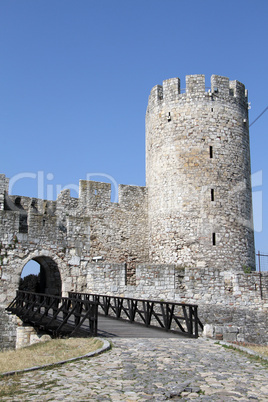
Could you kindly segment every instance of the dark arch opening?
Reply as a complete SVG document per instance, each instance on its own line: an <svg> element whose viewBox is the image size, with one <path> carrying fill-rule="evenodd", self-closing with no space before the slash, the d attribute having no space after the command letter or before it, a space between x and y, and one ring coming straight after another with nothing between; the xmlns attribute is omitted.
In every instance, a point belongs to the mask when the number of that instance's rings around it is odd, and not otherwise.
<svg viewBox="0 0 268 402"><path fill-rule="evenodd" d="M38 256L29 261L24 267L21 276L20 284L19 289L33 291L39 293L43 293L61 296L62 284L60 273L57 265L53 259L49 257L45 256ZM34 268L31 267L28 271L27 268L33 261L39 264L39 272L36 263Z"/></svg>

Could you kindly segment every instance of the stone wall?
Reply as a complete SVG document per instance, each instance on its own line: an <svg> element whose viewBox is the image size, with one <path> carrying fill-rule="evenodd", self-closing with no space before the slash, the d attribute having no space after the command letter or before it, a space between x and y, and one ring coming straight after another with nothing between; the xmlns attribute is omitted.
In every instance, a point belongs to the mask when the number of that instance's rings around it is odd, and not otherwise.
<svg viewBox="0 0 268 402"><path fill-rule="evenodd" d="M197 304L201 321L206 327L206 334L216 339L239 341L245 341L255 343L268 343L268 336L267 332L268 322L268 273L261 273L261 281L259 273L246 274L235 270L222 271L218 269L201 268L183 268L173 265L158 265L138 264L136 268L136 278L135 285L125 285L125 264L98 264L88 264L87 271L82 279L80 275L81 289L75 290L85 292L155 300L161 300L185 303Z"/></svg>
<svg viewBox="0 0 268 402"><path fill-rule="evenodd" d="M262 272L260 281L260 274L256 272L248 274L234 270L227 270L223 272L219 269L179 267L175 265L137 264L136 269L136 278L135 285L129 286L125 283L125 264L107 264L109 263L88 263L83 275L80 271L81 285L87 292L106 294L110 294L114 293L126 297L140 297L144 299L163 299L170 301L199 304L204 304L235 307L250 308L257 310L268 308L268 272ZM77 287L76 291L83 291Z"/></svg>
<svg viewBox="0 0 268 402"><path fill-rule="evenodd" d="M13 315L6 312L4 308L0 306L0 350L10 349L10 348L14 349L16 345L16 341L17 321L17 317Z"/></svg>
<svg viewBox="0 0 268 402"><path fill-rule="evenodd" d="M70 197L70 193L68 189L61 193L56 201L48 201L18 196L8 196L5 185L7 179L2 174L2 189L4 196L4 209L0 210L0 287L2 291L0 295L0 305L5 305L14 298L19 282L22 270L26 263L32 259L39 263L46 279L44 289L48 293L59 294L62 290L64 294L79 287L83 273L89 263L100 260L104 262L115 263L124 263L129 268L124 281L133 281L135 277L134 264L148 260L147 192L145 188L123 185L119 186L119 203L110 202L110 184L87 181L80 181L80 195L78 199Z"/></svg>
<svg viewBox="0 0 268 402"><path fill-rule="evenodd" d="M89 262L82 269L72 265L69 271L69 280L65 279L68 285L65 291L73 291L93 293L148 299L171 301L186 303L197 304L200 318L205 327L206 335L218 339L268 344L267 328L268 324L268 273L262 273L260 282L260 273L247 274L230 270L224 272L219 269L181 268L174 265L159 265L137 264L136 269L135 285L128 285L126 281L126 264L95 263ZM8 316L3 332L5 339L4 345L9 341L15 345L16 334L14 316L10 316L4 313L5 318L1 320L2 327Z"/></svg>
<svg viewBox="0 0 268 402"><path fill-rule="evenodd" d="M135 282L129 286L126 281L126 264L120 264L96 263L88 263L84 270L74 269L70 271L73 286L71 290L75 291L147 299L174 301L181 303L190 303L198 305L200 319L206 327L206 334L217 339L244 341L256 343L268 343L267 327L268 323L268 273L261 273L261 281L259 273L246 274L235 270L222 271L218 269L201 268L181 268L175 265L137 264L135 271Z"/></svg>
<svg viewBox="0 0 268 402"><path fill-rule="evenodd" d="M9 181L4 174L0 174L0 210L3 210L4 208L4 197L5 193L9 193L8 192Z"/></svg>

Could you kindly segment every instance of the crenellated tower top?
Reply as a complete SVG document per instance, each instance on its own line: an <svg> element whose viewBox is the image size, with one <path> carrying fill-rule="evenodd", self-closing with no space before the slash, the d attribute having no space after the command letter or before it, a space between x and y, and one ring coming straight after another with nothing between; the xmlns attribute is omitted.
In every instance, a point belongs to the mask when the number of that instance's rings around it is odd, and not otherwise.
<svg viewBox="0 0 268 402"><path fill-rule="evenodd" d="M186 75L186 85L185 89L181 89L180 78L172 78L163 81L163 85L157 85L152 88L149 98L148 107L147 111L156 106L166 102L186 101L186 102L195 98L202 98L206 97L211 100L218 100L222 99L237 102L247 107L248 97L247 91L242 83L236 80L229 81L229 78L217 75L211 75L211 87L207 88L205 85L205 75Z"/></svg>

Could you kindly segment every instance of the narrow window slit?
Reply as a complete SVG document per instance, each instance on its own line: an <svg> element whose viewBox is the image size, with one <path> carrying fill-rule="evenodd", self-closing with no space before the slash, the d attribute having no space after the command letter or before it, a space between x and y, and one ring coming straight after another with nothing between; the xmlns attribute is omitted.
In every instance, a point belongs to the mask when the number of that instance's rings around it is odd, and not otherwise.
<svg viewBox="0 0 268 402"><path fill-rule="evenodd" d="M212 233L212 244L215 245L216 245L216 233Z"/></svg>
<svg viewBox="0 0 268 402"><path fill-rule="evenodd" d="M211 189L211 201L214 201L214 189Z"/></svg>
<svg viewBox="0 0 268 402"><path fill-rule="evenodd" d="M209 148L210 156L210 158L213 158L213 148L211 145Z"/></svg>

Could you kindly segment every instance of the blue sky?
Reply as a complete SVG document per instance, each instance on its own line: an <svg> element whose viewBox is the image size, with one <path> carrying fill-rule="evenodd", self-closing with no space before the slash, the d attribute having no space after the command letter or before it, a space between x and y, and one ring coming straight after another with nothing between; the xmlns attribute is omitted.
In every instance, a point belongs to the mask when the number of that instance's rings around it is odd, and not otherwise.
<svg viewBox="0 0 268 402"><path fill-rule="evenodd" d="M184 88L185 76L189 74L205 74L208 87L211 74L223 75L243 82L248 90L251 104L250 123L267 107L267 82L268 60L267 50L268 28L268 0L247 1L173 0L0 0L0 114L1 148L0 172L13 179L11 193L37 197L41 192L44 198L56 199L56 194L60 189L71 186L74 197L80 179L90 178L94 180L107 181L111 176L115 183L145 185L145 113L149 94L152 87L167 78L180 77ZM268 137L268 111L251 127L251 157L255 205L256 249L268 253L268 163L267 159Z"/></svg>

